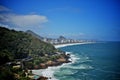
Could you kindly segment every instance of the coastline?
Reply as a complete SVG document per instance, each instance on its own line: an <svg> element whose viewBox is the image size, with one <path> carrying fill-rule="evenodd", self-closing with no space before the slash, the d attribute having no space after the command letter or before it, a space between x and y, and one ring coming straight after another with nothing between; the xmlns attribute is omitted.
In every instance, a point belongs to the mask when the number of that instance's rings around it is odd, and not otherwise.
<svg viewBox="0 0 120 80"><path fill-rule="evenodd" d="M49 66L49 67L45 69L33 70L32 69L33 74L46 77L49 78L46 80L60 80L56 78L55 78L54 74L56 70L57 72L60 68L68 65L76 62L76 60L78 60L77 56L76 56L72 54L70 53L72 52L66 52L66 54L71 54L70 58L71 57L70 59L73 60L69 63L63 63L62 65L56 66Z"/></svg>
<svg viewBox="0 0 120 80"><path fill-rule="evenodd" d="M54 77L54 72L64 66L72 63L75 63L76 59L75 55L72 54L70 57L71 61L72 59L71 63L63 63L62 65L56 66L49 66L49 67L45 69L33 70L32 69L33 74L40 75L38 76L43 76L48 78L48 80L59 80ZM96 43L94 42L83 42L81 43L76 43L64 44L54 45L55 48L59 48L68 46L77 45L85 44ZM69 53L71 52L66 52L66 54Z"/></svg>
<svg viewBox="0 0 120 80"><path fill-rule="evenodd" d="M62 44L54 45L55 48L59 48L69 46L78 45L85 44L96 43L94 42L82 42L80 43L74 43Z"/></svg>

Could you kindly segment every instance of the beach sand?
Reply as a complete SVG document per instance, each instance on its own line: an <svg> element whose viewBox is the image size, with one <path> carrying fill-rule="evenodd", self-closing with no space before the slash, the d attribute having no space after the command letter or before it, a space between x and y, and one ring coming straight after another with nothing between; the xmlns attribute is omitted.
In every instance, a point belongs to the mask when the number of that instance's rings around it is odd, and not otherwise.
<svg viewBox="0 0 120 80"><path fill-rule="evenodd" d="M85 44L94 43L92 42L82 42L80 43L72 43L64 44L54 45L55 48L59 48L69 46L76 45Z"/></svg>

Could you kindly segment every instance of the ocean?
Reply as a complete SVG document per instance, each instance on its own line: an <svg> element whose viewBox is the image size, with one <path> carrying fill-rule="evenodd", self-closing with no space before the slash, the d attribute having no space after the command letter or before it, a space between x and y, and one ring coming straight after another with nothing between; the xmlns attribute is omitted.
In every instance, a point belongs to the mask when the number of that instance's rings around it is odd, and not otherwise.
<svg viewBox="0 0 120 80"><path fill-rule="evenodd" d="M120 49L120 42L100 42L102 43L97 43L85 44L70 46L59 48L60 49L70 54L71 54L71 58L72 62L67 64L65 64L58 68L51 70L54 73L52 73L57 80L120 80Z"/></svg>
<svg viewBox="0 0 120 80"><path fill-rule="evenodd" d="M60 49L68 54L68 52L71 56L71 59L69 59L73 62L69 63L64 63L64 64L60 66L48 67L47 69L33 70L33 73L38 75L42 75L48 77L49 79L47 80L120 80L120 47L120 42L103 42L99 43L96 43L84 44L68 46L59 48Z"/></svg>

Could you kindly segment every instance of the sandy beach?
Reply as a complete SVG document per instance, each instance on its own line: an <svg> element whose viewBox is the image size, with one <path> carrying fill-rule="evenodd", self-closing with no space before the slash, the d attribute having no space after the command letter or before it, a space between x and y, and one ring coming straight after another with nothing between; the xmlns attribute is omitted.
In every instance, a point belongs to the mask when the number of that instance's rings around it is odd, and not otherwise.
<svg viewBox="0 0 120 80"><path fill-rule="evenodd" d="M59 48L69 46L76 45L85 44L89 44L94 42L83 42L81 43L72 43L64 44L54 45L55 48Z"/></svg>

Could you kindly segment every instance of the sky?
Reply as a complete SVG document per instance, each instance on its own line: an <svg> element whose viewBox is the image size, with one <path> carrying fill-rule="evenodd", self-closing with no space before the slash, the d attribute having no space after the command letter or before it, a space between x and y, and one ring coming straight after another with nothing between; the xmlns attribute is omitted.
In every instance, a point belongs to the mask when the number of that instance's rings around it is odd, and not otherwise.
<svg viewBox="0 0 120 80"><path fill-rule="evenodd" d="M68 38L75 39L91 39L96 40L115 41L120 41L120 4L119 6L120 2L119 0L0 0L0 26L6 27L10 29L14 29L20 31L32 30L34 32L44 37L56 38L60 36L60 35L64 36Z"/></svg>

